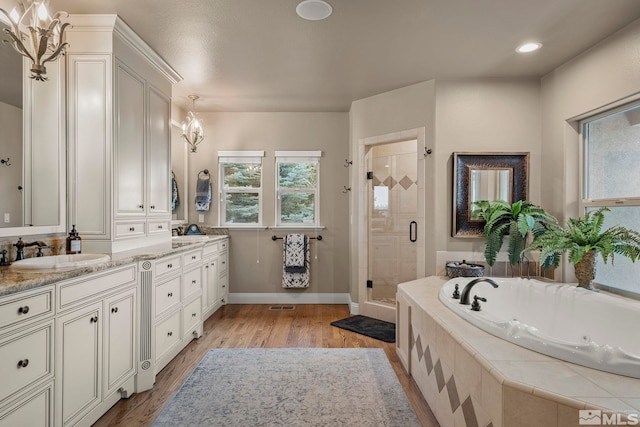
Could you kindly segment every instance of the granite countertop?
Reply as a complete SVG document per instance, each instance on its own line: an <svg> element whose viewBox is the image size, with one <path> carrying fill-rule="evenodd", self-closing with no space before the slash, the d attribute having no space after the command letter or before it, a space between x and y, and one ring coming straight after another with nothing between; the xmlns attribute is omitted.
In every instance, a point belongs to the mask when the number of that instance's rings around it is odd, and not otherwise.
<svg viewBox="0 0 640 427"><path fill-rule="evenodd" d="M225 239L227 235L210 236L207 241L174 241L170 243L111 254L110 261L83 267L58 271L50 270L39 272L33 272L19 271L7 266L0 267L0 297L27 290L56 283L61 281L104 270L141 261L158 259L165 256L177 254L191 250L201 248L210 243Z"/></svg>

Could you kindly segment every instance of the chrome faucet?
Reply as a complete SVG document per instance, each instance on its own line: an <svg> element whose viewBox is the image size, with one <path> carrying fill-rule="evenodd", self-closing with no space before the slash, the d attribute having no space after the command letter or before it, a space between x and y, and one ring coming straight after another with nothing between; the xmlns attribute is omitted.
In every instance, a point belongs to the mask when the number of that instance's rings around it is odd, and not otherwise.
<svg viewBox="0 0 640 427"><path fill-rule="evenodd" d="M495 281L489 278L481 277L471 281L467 283L462 291L460 299L460 304L466 305L470 305L469 298L469 294L472 287L478 283L482 282L486 282L491 284L494 288L498 288L499 286Z"/></svg>

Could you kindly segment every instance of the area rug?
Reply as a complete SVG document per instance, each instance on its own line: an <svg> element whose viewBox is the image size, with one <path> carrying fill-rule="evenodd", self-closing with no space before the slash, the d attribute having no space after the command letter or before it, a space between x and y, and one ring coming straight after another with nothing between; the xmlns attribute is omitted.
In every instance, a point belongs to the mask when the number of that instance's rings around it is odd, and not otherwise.
<svg viewBox="0 0 640 427"><path fill-rule="evenodd" d="M356 315L332 322L331 325L376 339L391 343L395 343L395 324L388 322L360 315Z"/></svg>
<svg viewBox="0 0 640 427"><path fill-rule="evenodd" d="M152 426L334 426L416 426L420 425L383 350L379 348L371 349L213 349L209 351L154 421Z"/></svg>

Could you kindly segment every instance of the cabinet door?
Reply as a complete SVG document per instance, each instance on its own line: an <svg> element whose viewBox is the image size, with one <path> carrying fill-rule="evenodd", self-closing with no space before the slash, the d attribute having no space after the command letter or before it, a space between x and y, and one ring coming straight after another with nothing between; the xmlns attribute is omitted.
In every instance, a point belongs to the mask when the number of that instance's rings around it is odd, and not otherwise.
<svg viewBox="0 0 640 427"><path fill-rule="evenodd" d="M218 297L222 303L222 304L226 304L227 303L228 295L228 282L227 275L223 275L219 277L218 282L219 287L218 288Z"/></svg>
<svg viewBox="0 0 640 427"><path fill-rule="evenodd" d="M218 260L216 256L207 262L208 269L206 268L207 273L206 284L207 295L206 296L207 299L206 304L206 312L218 301L218 283L219 279L218 266Z"/></svg>
<svg viewBox="0 0 640 427"><path fill-rule="evenodd" d="M102 315L102 303L98 302L61 316L56 321L56 411L59 425L73 424L100 402L102 398L102 331L100 326L103 320Z"/></svg>
<svg viewBox="0 0 640 427"><path fill-rule="evenodd" d="M170 142L171 110L170 100L152 87L148 88L148 129L147 148L148 206L148 214L153 215L170 215L170 180L171 148Z"/></svg>
<svg viewBox="0 0 640 427"><path fill-rule="evenodd" d="M115 149L116 215L134 215L144 216L145 212L144 201L144 166L145 160L144 151L145 85L142 79L122 64L118 63L116 69L115 113L116 117L115 130Z"/></svg>
<svg viewBox="0 0 640 427"><path fill-rule="evenodd" d="M131 289L105 300L105 314L104 331L105 337L104 384L105 396L109 395L118 388L123 381L135 374L136 363L135 358L136 341L135 326L136 289Z"/></svg>

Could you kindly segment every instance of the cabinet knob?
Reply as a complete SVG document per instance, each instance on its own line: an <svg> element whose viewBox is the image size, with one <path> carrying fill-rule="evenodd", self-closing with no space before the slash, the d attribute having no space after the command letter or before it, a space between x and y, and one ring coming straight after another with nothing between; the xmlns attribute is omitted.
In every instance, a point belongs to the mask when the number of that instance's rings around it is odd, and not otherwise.
<svg viewBox="0 0 640 427"><path fill-rule="evenodd" d="M151 205L150 207L151 209L155 209L155 205Z"/></svg>
<svg viewBox="0 0 640 427"><path fill-rule="evenodd" d="M208 269L209 267L209 265L205 265L205 268Z"/></svg>
<svg viewBox="0 0 640 427"><path fill-rule="evenodd" d="M118 311L118 307L115 307L111 309L112 314L113 313L117 313Z"/></svg>
<svg viewBox="0 0 640 427"><path fill-rule="evenodd" d="M192 284L196 284L197 282L197 280L192 280Z"/></svg>
<svg viewBox="0 0 640 427"><path fill-rule="evenodd" d="M137 206L139 209L144 209L144 205L142 204L141 204Z"/></svg>
<svg viewBox="0 0 640 427"><path fill-rule="evenodd" d="M169 294L168 292L168 297L172 297L173 295L173 294L171 291Z"/></svg>
<svg viewBox="0 0 640 427"><path fill-rule="evenodd" d="M129 230L130 232L134 232L135 231L135 227L130 227Z"/></svg>
<svg viewBox="0 0 640 427"><path fill-rule="evenodd" d="M172 264L167 264L167 268L171 269L172 268L173 268Z"/></svg>
<svg viewBox="0 0 640 427"><path fill-rule="evenodd" d="M196 318L195 317L198 315L196 313L192 313L192 317Z"/></svg>
<svg viewBox="0 0 640 427"><path fill-rule="evenodd" d="M97 323L98 321L98 316L94 316L90 318L90 323Z"/></svg>
<svg viewBox="0 0 640 427"><path fill-rule="evenodd" d="M158 229L162 229L164 227L162 225L158 225L157 227Z"/></svg>
<svg viewBox="0 0 640 427"><path fill-rule="evenodd" d="M194 254L191 258L193 259L191 260L196 260L197 256L195 255Z"/></svg>
<svg viewBox="0 0 640 427"><path fill-rule="evenodd" d="M171 331L166 334L170 337L171 335L172 337L172 332Z"/></svg>
<svg viewBox="0 0 640 427"><path fill-rule="evenodd" d="M226 285L222 285L222 288L226 288Z"/></svg>
<svg viewBox="0 0 640 427"><path fill-rule="evenodd" d="M222 261L223 266L225 263L226 265L226 261Z"/></svg>
<svg viewBox="0 0 640 427"><path fill-rule="evenodd" d="M26 314L28 313L30 309L29 306L25 306L23 307L19 307L18 310L18 314Z"/></svg>
<svg viewBox="0 0 640 427"><path fill-rule="evenodd" d="M27 367L29 363L29 359L22 359L24 360L20 360L17 365L19 369L20 368L25 368Z"/></svg>

